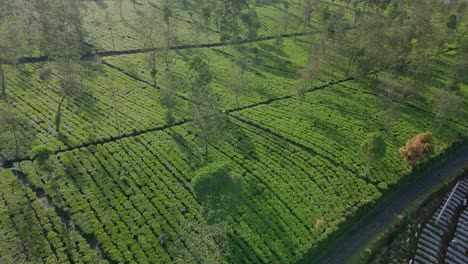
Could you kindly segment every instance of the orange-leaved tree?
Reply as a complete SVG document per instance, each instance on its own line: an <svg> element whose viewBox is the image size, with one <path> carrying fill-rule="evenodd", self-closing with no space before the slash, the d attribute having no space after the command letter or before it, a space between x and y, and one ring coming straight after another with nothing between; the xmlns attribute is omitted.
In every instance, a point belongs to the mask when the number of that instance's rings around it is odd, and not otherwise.
<svg viewBox="0 0 468 264"><path fill-rule="evenodd" d="M406 142L405 146L403 146L398 150L403 157L404 161L413 166L430 157L434 152L434 146L431 132L427 132L425 133L421 133L410 139Z"/></svg>

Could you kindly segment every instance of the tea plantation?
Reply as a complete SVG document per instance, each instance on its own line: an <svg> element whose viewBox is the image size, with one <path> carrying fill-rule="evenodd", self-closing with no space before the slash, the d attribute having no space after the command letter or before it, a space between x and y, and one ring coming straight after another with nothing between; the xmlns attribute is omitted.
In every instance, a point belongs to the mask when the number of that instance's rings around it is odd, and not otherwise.
<svg viewBox="0 0 468 264"><path fill-rule="evenodd" d="M266 0L248 1L175 1L153 0L77 1L80 11L79 22L86 51L80 54L76 68L69 66L71 59L45 52L37 44L21 44L26 51L13 63L3 63L1 69L5 94L1 101L0 180L0 263L295 263L346 225L348 219L372 204L426 162L413 166L402 159L398 149L419 133L431 131L434 144L433 158L443 154L449 147L466 140L468 124L468 83L454 70L467 65L467 8L456 1L442 13L427 0L411 4L406 1L329 1ZM208 207L192 186L198 171L213 163L225 164L231 174L241 179L242 194L214 225L211 221ZM257 25L257 32L246 26L240 35L226 39L223 16L215 17L228 2L232 10L247 3L235 25ZM386 146L383 159L369 160L362 152L362 146L369 134L375 132L383 136ZM421 17L415 10L430 10L433 20L427 22L434 32L442 31L450 37L444 40L429 39L410 17ZM377 21L372 35L360 21L389 20L382 27L387 42L381 43L373 39L379 31ZM451 14L457 14L458 28L448 32L442 21ZM449 93L446 103L436 104L446 98L434 96L440 89ZM406 56L392 54L401 44ZM394 39L392 34L405 35L407 39ZM408 8L407 17L400 13L404 6ZM424 46L425 41L435 44L429 48ZM378 63L376 58L388 59Z"/></svg>

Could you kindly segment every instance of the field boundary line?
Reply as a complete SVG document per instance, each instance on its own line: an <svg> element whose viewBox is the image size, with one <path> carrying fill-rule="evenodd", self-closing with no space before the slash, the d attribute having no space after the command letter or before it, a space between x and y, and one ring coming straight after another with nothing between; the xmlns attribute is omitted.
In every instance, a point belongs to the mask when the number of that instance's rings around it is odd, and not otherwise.
<svg viewBox="0 0 468 264"><path fill-rule="evenodd" d="M315 32L297 32L293 33L282 34L277 36L265 36L252 40L246 40L246 39L238 41L208 43L194 44L179 45L173 46L167 48L168 50L182 50L189 49L206 48L223 47L253 43L265 41L272 40L279 37L282 38L288 38L311 35ZM154 51L158 51L165 50L166 48L160 47L156 47L152 48L146 48L123 50L112 51L106 50L97 50L94 52L87 52L82 56L82 60L90 59L95 56L102 57L107 57L116 56L137 54L146 53ZM37 57L22 57L18 59L18 64L27 64L44 62L51 61L50 56L41 56ZM94 46L87 43L84 44L90 47L95 48ZM0 61L0 64L8 64L8 63Z"/></svg>

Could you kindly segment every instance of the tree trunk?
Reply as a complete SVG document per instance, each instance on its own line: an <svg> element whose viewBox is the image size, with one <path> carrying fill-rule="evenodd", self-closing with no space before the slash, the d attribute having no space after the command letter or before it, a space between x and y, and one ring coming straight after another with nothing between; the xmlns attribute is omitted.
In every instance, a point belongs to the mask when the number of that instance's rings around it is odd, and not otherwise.
<svg viewBox="0 0 468 264"><path fill-rule="evenodd" d="M205 146L204 145L205 150L205 154L203 155L207 156L208 155L209 141L204 128L202 127L201 126L201 130L203 137L204 144Z"/></svg>
<svg viewBox="0 0 468 264"><path fill-rule="evenodd" d="M113 33L112 22L110 17L107 22L108 24L109 30L110 28L111 38L113 48L114 52L116 50L115 46L115 42Z"/></svg>
<svg viewBox="0 0 468 264"><path fill-rule="evenodd" d="M113 101L114 113L116 126L118 133L118 137L120 137L122 133L121 134L120 124L118 116L117 108L115 100L115 98L113 98L114 103Z"/></svg>
<svg viewBox="0 0 468 264"><path fill-rule="evenodd" d="M363 178L366 178L369 168L369 167L371 160L369 159L367 164L366 169L364 173Z"/></svg>
<svg viewBox="0 0 468 264"><path fill-rule="evenodd" d="M333 81L335 76L334 77L335 72L336 62L336 57L337 57L336 53L335 53L332 58L332 64L331 75L330 80Z"/></svg>
<svg viewBox="0 0 468 264"><path fill-rule="evenodd" d="M165 58L166 70L170 72L171 74L171 62L169 54L170 44L171 43L168 43L167 47L168 48L164 50Z"/></svg>
<svg viewBox="0 0 468 264"><path fill-rule="evenodd" d="M250 42L249 43L249 47L252 47L253 38L252 29L250 24L250 22L248 27L249 27L248 31L249 29L249 38Z"/></svg>
<svg viewBox="0 0 468 264"><path fill-rule="evenodd" d="M19 153L18 137L17 134L17 128L12 128L14 129L13 133L15 144L15 159L18 159Z"/></svg>
<svg viewBox="0 0 468 264"><path fill-rule="evenodd" d="M440 131L443 126L445 122L441 122L436 130L436 134L437 133Z"/></svg>
<svg viewBox="0 0 468 264"><path fill-rule="evenodd" d="M120 16L122 20L125 20L122 13L122 6L123 0L120 0L119 5Z"/></svg>
<svg viewBox="0 0 468 264"><path fill-rule="evenodd" d="M152 60L151 62L152 66L152 70L151 72L153 80L153 85L156 86L156 77L157 73L156 64L156 52L154 49L152 52L151 60Z"/></svg>
<svg viewBox="0 0 468 264"><path fill-rule="evenodd" d="M209 140L205 130L205 126L204 128L203 123L200 122L198 125L199 125L199 128L201 131L203 139L202 140L204 144L205 156L209 155L208 154ZM201 114L200 105L196 104L195 104L197 111L197 120L200 121L202 117Z"/></svg>
<svg viewBox="0 0 468 264"><path fill-rule="evenodd" d="M333 38L332 45L333 54L329 60L331 65L331 69L330 80L333 81L334 77L335 68L336 64L337 51L336 44L335 40Z"/></svg>
<svg viewBox="0 0 468 264"><path fill-rule="evenodd" d="M0 64L0 73L2 90L2 95L3 99L6 99L6 91L5 76L4 72L3 65Z"/></svg>
<svg viewBox="0 0 468 264"><path fill-rule="evenodd" d="M60 133L60 128L61 118L61 114L62 106L67 96L65 94L61 99L61 100L59 104L55 120L56 126L56 131L59 135Z"/></svg>
<svg viewBox="0 0 468 264"><path fill-rule="evenodd" d="M390 127L392 119L392 114L394 113L390 113L388 117L387 116L387 121L386 126L385 133L387 136L390 128Z"/></svg>
<svg viewBox="0 0 468 264"><path fill-rule="evenodd" d="M351 55L348 62L346 73L346 77L350 76L349 75L349 72L353 63L354 59L355 47L355 42L354 42L352 47L351 54Z"/></svg>
<svg viewBox="0 0 468 264"><path fill-rule="evenodd" d="M349 77L349 72L351 68L353 60L353 57L351 57L348 62L348 64L345 75L347 77Z"/></svg>

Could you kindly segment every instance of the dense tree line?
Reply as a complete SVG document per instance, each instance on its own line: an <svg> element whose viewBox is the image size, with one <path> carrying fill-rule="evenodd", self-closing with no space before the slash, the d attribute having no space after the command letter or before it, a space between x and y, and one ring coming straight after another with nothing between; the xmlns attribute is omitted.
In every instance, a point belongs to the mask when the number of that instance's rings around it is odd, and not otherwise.
<svg viewBox="0 0 468 264"><path fill-rule="evenodd" d="M314 9L309 1L303 1L304 18L308 19L309 12L318 12L319 25L309 39L310 44L308 64L298 75L300 80L295 91L299 100L304 100L304 93L311 88L308 84L320 78L332 81L336 79L335 73L338 66L345 70L346 76L353 76L374 92L380 94L385 110L381 116L386 125L386 134L399 116L399 110L403 104L412 104L419 96L422 86L434 86L431 102L439 130L448 122L457 116L463 105L463 100L459 89L461 83L466 83L464 71L468 68L466 51L468 26L466 1L453 1L419 0L415 1L389 0L387 1L352 1L353 9L353 17L345 16L346 10L344 6L332 10L326 5L318 5ZM363 152L368 162L364 177L367 173L370 162L376 158L378 148L384 151L377 156L385 155L384 144L384 137L371 133L363 144ZM436 63L442 53L450 50L457 50L449 66L447 82L442 83L435 81ZM384 78L376 78L381 74L385 74ZM416 164L411 160L410 165Z"/></svg>

